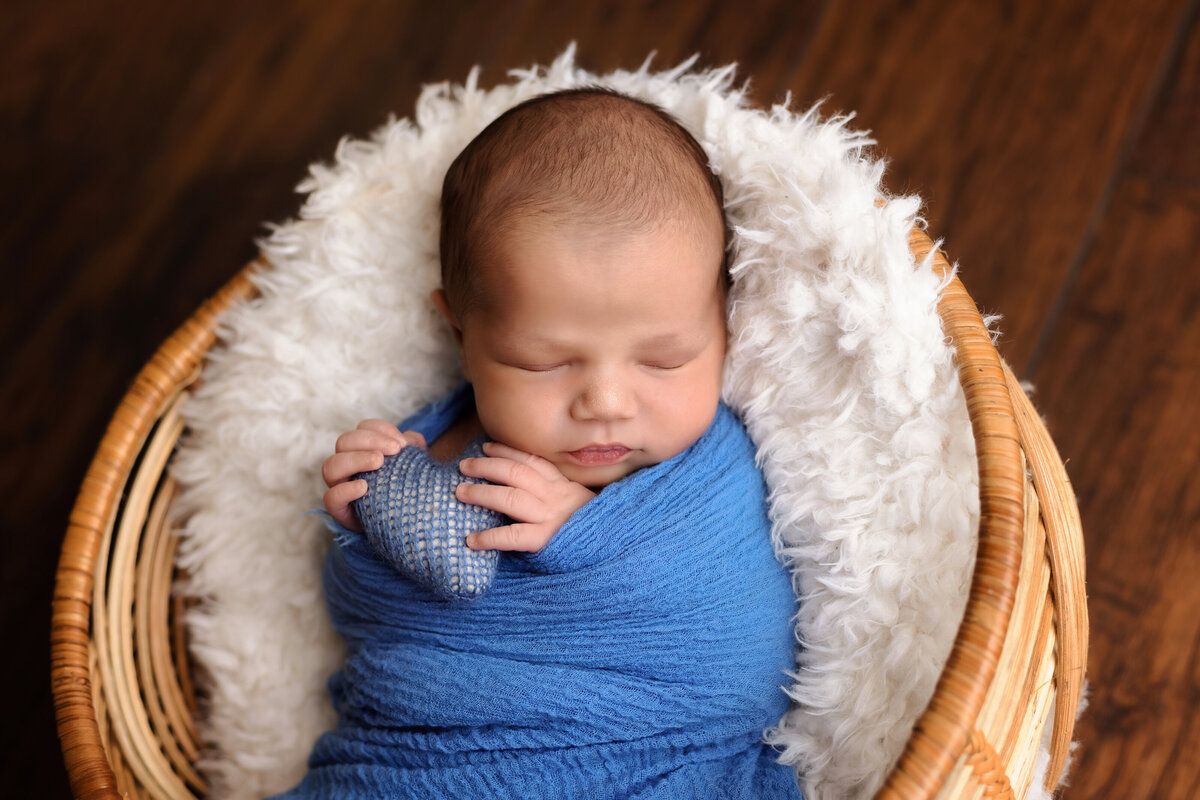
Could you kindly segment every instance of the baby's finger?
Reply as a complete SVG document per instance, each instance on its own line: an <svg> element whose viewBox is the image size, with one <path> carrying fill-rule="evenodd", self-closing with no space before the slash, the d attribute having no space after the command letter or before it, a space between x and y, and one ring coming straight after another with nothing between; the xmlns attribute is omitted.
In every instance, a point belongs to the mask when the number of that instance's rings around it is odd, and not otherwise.
<svg viewBox="0 0 1200 800"><path fill-rule="evenodd" d="M361 531L361 527L351 508L350 503L366 494L367 488L366 482L361 480L343 482L333 486L324 493L323 500L326 509L341 525L352 530Z"/></svg>
<svg viewBox="0 0 1200 800"><path fill-rule="evenodd" d="M371 418L363 420L358 424L357 429L376 432L392 438L398 438L402 435L397 427L393 424L384 420Z"/></svg>
<svg viewBox="0 0 1200 800"><path fill-rule="evenodd" d="M537 552L547 544L547 538L541 526L519 523L488 529L471 534L466 537L467 547L476 550L491 550Z"/></svg>
<svg viewBox="0 0 1200 800"><path fill-rule="evenodd" d="M534 470L546 480L563 480L564 478L559 469L546 459L495 441L488 441L483 443L483 449L486 455L493 457L506 458L518 463L527 465Z"/></svg>
<svg viewBox="0 0 1200 800"><path fill-rule="evenodd" d="M411 430L404 431L402 435L408 444L413 445L423 450L427 449L427 443L423 434L417 431Z"/></svg>
<svg viewBox="0 0 1200 800"><path fill-rule="evenodd" d="M530 464L522 463L506 458L493 456L489 457L463 459L459 464L459 469L465 476L483 479L497 484L526 490L536 497L541 497L547 479Z"/></svg>
<svg viewBox="0 0 1200 800"><path fill-rule="evenodd" d="M406 443L405 439L398 431L394 436L376 431L364 429L358 429L341 434L335 442L335 452L366 451L374 451L389 455L397 453Z"/></svg>
<svg viewBox="0 0 1200 800"><path fill-rule="evenodd" d="M454 495L461 502L481 506L523 522L543 522L544 506L539 500L526 490L509 486L489 484L460 483Z"/></svg>
<svg viewBox="0 0 1200 800"><path fill-rule="evenodd" d="M322 465L322 477L327 486L331 488L358 473L374 471L382 466L384 459L383 454L377 451L355 450L344 452L336 453L325 460Z"/></svg>

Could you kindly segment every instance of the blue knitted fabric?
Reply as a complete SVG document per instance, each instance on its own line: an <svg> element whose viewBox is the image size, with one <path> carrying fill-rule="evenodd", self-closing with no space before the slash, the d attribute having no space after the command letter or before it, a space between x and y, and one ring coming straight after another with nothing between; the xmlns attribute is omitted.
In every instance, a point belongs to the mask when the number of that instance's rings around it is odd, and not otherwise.
<svg viewBox="0 0 1200 800"><path fill-rule="evenodd" d="M500 557L491 589L472 603L450 602L397 575L360 534L342 530L326 561L324 581L331 617L347 643L347 663L329 682L339 726L319 739L309 759L309 773L285 798L634 798L799 798L795 777L762 742L762 733L786 712L785 671L793 667L795 598L784 570L772 554L763 483L752 446L737 418L722 405L706 435L679 456L615 482L573 515L541 552Z"/></svg>
<svg viewBox="0 0 1200 800"><path fill-rule="evenodd" d="M378 554L402 574L444 597L470 600L482 594L490 585L498 560L498 550L470 550L464 542L467 534L511 522L503 515L482 507L461 503L454 495L455 488L462 482L483 483L480 479L466 477L457 469L457 461L447 464L436 461L420 448L408 445L394 455L386 456L381 469L354 476L368 481L368 493L351 504L369 542ZM481 439L472 443L458 458L483 456Z"/></svg>

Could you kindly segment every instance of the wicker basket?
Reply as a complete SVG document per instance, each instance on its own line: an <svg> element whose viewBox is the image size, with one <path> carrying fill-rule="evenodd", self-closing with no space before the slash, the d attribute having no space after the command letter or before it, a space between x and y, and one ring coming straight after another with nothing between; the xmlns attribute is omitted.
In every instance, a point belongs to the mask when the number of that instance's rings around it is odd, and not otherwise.
<svg viewBox="0 0 1200 800"><path fill-rule="evenodd" d="M1061 461L1031 404L997 353L970 296L954 278L938 306L947 333L953 340L978 452L982 511L976 566L965 615L937 689L878 798L1024 797L1030 784L1041 735L1055 697L1049 787L1056 783L1065 763L1084 676L1088 634L1082 541L1076 505ZM216 317L224 308L254 294L249 272L264 266L256 262L236 277L167 340L138 376L118 409L83 482L62 549L53 601L51 674L59 735L73 792L77 798L189 798L205 795L206 786L194 767L199 745L193 721L197 712L181 618L183 598L172 596L174 539L164 519L175 488L165 469L183 428L178 410L214 339ZM933 248L928 236L914 229L909 244L919 261ZM933 263L944 275L949 265L939 251Z"/></svg>

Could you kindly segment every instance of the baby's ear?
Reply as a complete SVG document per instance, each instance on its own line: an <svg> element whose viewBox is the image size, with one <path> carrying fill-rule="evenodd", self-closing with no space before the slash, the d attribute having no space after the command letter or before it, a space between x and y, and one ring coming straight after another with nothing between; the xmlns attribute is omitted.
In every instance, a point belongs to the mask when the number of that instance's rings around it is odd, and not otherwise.
<svg viewBox="0 0 1200 800"><path fill-rule="evenodd" d="M446 294L443 289L439 288L431 292L430 299L441 314L450 325L457 344L461 349L463 340L462 335L462 328L449 306Z"/></svg>

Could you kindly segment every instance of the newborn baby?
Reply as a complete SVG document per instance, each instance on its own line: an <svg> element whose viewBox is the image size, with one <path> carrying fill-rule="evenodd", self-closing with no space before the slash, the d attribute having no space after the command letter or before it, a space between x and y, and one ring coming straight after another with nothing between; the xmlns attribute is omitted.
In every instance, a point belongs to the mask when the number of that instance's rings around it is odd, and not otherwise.
<svg viewBox="0 0 1200 800"><path fill-rule="evenodd" d="M763 482L743 425L719 400L725 347L726 243L721 187L698 143L670 115L650 105L598 88L537 97L505 113L468 145L446 174L442 198L442 287L431 296L457 340L466 386L401 424L369 419L341 437L323 468L326 507L339 533L326 565L325 586L333 621L347 642L347 665L329 682L340 725L316 743L305 781L283 797L800 797L795 778L762 742L762 732L787 710L783 672L792 666L794 594L771 548ZM365 538L351 505L364 506L369 474L405 447L426 448L430 456L471 479L449 487L458 502L497 514L490 528L455 533L450 546L503 553L488 574L488 590L465 603L438 584L456 573L449 565L414 582L415 548L451 531L375 529ZM385 491L416 492L429 483L400 481ZM459 459L467 445L481 441L482 453Z"/></svg>

